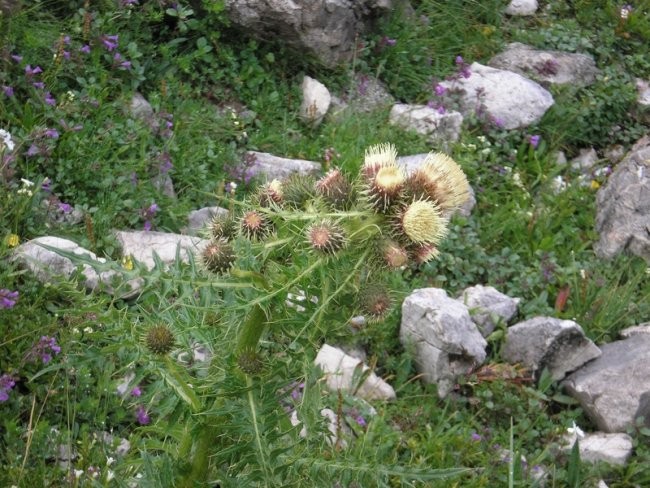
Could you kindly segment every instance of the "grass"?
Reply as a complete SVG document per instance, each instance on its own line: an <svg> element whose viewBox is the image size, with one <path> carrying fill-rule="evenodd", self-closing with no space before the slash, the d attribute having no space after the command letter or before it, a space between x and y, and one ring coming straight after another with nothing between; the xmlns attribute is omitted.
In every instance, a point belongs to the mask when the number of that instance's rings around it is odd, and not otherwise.
<svg viewBox="0 0 650 488"><path fill-rule="evenodd" d="M0 18L0 87L13 87L13 97L0 92L0 128L10 133L17 148L2 162L0 207L0 288L20 292L15 307L0 309L0 372L16 380L0 407L0 486L191 486L196 479L208 480L199 486L536 486L535 475L544 470L547 486L590 486L603 478L611 488L650 485L648 429L633 427L634 455L625 467L583 464L575 454L559 452L559 439L573 421L589 432L595 427L554 382L529 383L524 372L501 365L499 332L491 338L486 363L495 375L467 374L448 398L439 400L434 386L420 382L411 353L399 343L400 306L395 306L383 321L355 330L347 322L356 313L355 294L374 278L384 280L397 304L416 287L439 286L455 297L467 286L484 283L521 299L518 320L544 315L575 320L599 344L615 340L622 328L649 320L650 275L643 259L624 255L607 262L594 254L595 187L606 183L605 176L579 174L557 162L556 150L572 156L587 145L602 150L614 142L628 146L648 130L647 124L628 115L634 102L633 77L650 78L650 66L641 54L650 39L646 2L638 2L626 23L613 2L547 2L533 18L507 18L501 12L505 1L414 1L415 16L398 13L361 41L353 63L329 70L278 45L252 42L228 26L218 2L204 2L202 15L173 16L153 0L130 8L103 1L86 7L81 2L25 1L20 14ZM454 217L437 261L387 276L353 259L321 266L299 249L252 244L237 251L246 256L239 283L207 275L198 262L127 272L145 278L141 296L131 302L81 290L78 279L40 282L11 260L14 234L21 243L42 235L64 236L109 259L122 257L112 229L141 229L148 219L155 230L179 232L190 210L224 203L223 184L236 178L247 149L324 162L355 175L368 146L391 141L402 156L436 150L423 137L389 126L387 109L326 120L317 128L306 127L298 117L302 76L307 73L332 88L355 88L357 73L380 79L401 102L426 103L434 98L434 84L455 70L455 56L484 63L510 41L593 55L603 74L588 88L553 88L556 105L536 127L506 133L478 120L468 122L450 153L467 174L478 200L470 218ZM376 371L396 389L395 403L375 403L376 414L354 397L326 392L312 363L324 341L364 349ZM264 366L260 378L241 374L234 353L245 310L257 302L273 320L260 344ZM153 355L146 346L149 327L163 324L172 331L176 343L170 356ZM354 433L345 449L331 440L320 410L331 407ZM129 115L128 104L135 89L144 93L154 108L154 124ZM301 313L284 305L288 283L319 299ZM55 338L62 350L46 362L31 353L41 337ZM55 223L61 202L73 205L83 216L77 223ZM169 172L177 197L163 195L151 179ZM284 410L295 407L309 434L303 438ZM233 205L246 201L254 187L240 180ZM210 361L190 360L198 344L205 345ZM260 255L297 267L261 267ZM106 35L119 35L115 51L105 47ZM146 409L150 423L138 423L137 409ZM567 186L559 194L552 189L558 176ZM26 64L44 71L32 77L25 74ZM528 142L533 133L542 136L537 149ZM53 106L44 102L47 90L57 99ZM132 374L122 394L116 389ZM39 190L49 180L50 192Z"/></svg>

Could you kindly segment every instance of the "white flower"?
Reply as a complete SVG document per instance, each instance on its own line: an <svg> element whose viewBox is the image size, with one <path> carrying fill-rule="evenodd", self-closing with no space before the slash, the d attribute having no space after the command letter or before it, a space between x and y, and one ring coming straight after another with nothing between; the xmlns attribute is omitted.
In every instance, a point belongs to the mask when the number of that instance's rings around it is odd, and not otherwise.
<svg viewBox="0 0 650 488"><path fill-rule="evenodd" d="M620 9L620 18L624 20L626 20L628 17L631 11L631 9L629 6L625 6Z"/></svg>
<svg viewBox="0 0 650 488"><path fill-rule="evenodd" d="M107 457L106 465L109 466L110 466L114 463L115 459L114 458L109 456L110 457Z"/></svg>
<svg viewBox="0 0 650 488"><path fill-rule="evenodd" d="M82 474L83 476L84 471L82 470L74 470L74 475L77 479L81 477Z"/></svg>
<svg viewBox="0 0 650 488"><path fill-rule="evenodd" d="M34 182L31 181L23 178L21 178L21 181L24 187L27 188L34 186Z"/></svg>
<svg viewBox="0 0 650 488"><path fill-rule="evenodd" d="M574 420L572 423L572 427L568 428L567 431L570 435L574 435L579 439L584 437L585 435L584 431L578 427Z"/></svg>
<svg viewBox="0 0 650 488"><path fill-rule="evenodd" d="M85 328L82 330L86 333L91 333L93 332L93 328L89 326Z"/></svg>
<svg viewBox="0 0 650 488"><path fill-rule="evenodd" d="M4 150L4 148L7 148L9 152L13 151L15 145L13 141L10 133L2 129L0 129L0 152Z"/></svg>
<svg viewBox="0 0 650 488"><path fill-rule="evenodd" d="M551 187L554 193L557 194L564 191L567 187L567 183L563 180L562 176L558 175L551 180Z"/></svg>
<svg viewBox="0 0 650 488"><path fill-rule="evenodd" d="M109 470L108 469L107 474L106 481L110 481L115 478L113 477L115 476L113 471Z"/></svg>

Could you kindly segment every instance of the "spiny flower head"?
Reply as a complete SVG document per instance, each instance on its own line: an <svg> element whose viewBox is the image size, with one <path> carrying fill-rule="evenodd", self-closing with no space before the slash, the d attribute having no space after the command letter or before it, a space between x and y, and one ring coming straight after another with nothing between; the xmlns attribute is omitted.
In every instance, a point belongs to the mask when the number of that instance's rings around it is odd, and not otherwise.
<svg viewBox="0 0 650 488"><path fill-rule="evenodd" d="M438 249L434 244L426 244L415 245L411 250L411 254L414 261L418 264L423 264L437 258L440 253Z"/></svg>
<svg viewBox="0 0 650 488"><path fill-rule="evenodd" d="M248 375L256 375L262 372L264 368L264 365L258 353L253 350L248 350L248 349L240 352L237 356L236 360L237 364L241 371Z"/></svg>
<svg viewBox="0 0 650 488"><path fill-rule="evenodd" d="M254 198L258 201L260 206L265 207L269 207L275 204L276 206L284 202L284 195L283 186L280 180L275 179L270 182L262 186Z"/></svg>
<svg viewBox="0 0 650 488"><path fill-rule="evenodd" d="M229 214L219 213L211 221L208 227L209 237L213 239L219 239L232 240L235 236L237 232L237 225L234 219Z"/></svg>
<svg viewBox="0 0 650 488"><path fill-rule="evenodd" d="M362 175L368 180L372 180L377 173L382 167L389 166L396 166L397 151L393 144L380 144L367 148L365 152L364 164L361 170Z"/></svg>
<svg viewBox="0 0 650 488"><path fill-rule="evenodd" d="M324 199L334 207L338 209L347 209L351 204L353 199L354 189L351 183L339 169L332 169L324 176L316 182L315 189Z"/></svg>
<svg viewBox="0 0 650 488"><path fill-rule="evenodd" d="M287 204L295 208L301 208L310 200L315 196L314 189L314 181L312 177L294 173L283 182L284 199Z"/></svg>
<svg viewBox="0 0 650 488"><path fill-rule="evenodd" d="M145 344L152 353L159 355L164 355L169 353L173 348L175 344L175 339L172 332L168 326L164 324L158 324L160 325L155 325L149 328L145 336Z"/></svg>
<svg viewBox="0 0 650 488"><path fill-rule="evenodd" d="M342 249L345 245L344 231L340 226L330 221L325 220L320 222L312 224L306 231L308 244L315 250L324 254L333 254Z"/></svg>
<svg viewBox="0 0 650 488"><path fill-rule="evenodd" d="M272 224L265 215L255 210L251 210L244 213L240 220L240 229L245 237L251 240L257 240L262 239L270 233L272 229Z"/></svg>
<svg viewBox="0 0 650 488"><path fill-rule="evenodd" d="M419 244L437 244L443 238L446 233L447 227L447 220L443 218L439 209L435 204L427 200L418 200L404 207L398 215L398 222L397 227L412 243Z"/></svg>
<svg viewBox="0 0 650 488"><path fill-rule="evenodd" d="M365 180L365 193L368 198L375 209L382 212L387 210L401 195L406 179L403 170L396 162L396 152L394 146L390 145L380 145L369 148L366 153L365 161L362 171L362 175Z"/></svg>
<svg viewBox="0 0 650 488"><path fill-rule="evenodd" d="M422 165L409 176L406 185L409 192L415 199L429 199L438 205L444 213L458 208L464 204L469 195L469 185L464 173L458 164L450 157L442 153L430 153Z"/></svg>
<svg viewBox="0 0 650 488"><path fill-rule="evenodd" d="M409 258L407 250L402 247L399 243L391 240L382 243L380 249L384 264L386 264L389 268L394 269L400 268L408 263Z"/></svg>
<svg viewBox="0 0 650 488"><path fill-rule="evenodd" d="M393 301L386 285L379 283L369 283L359 292L358 299L358 305L361 312L369 321L379 321L385 318L390 311Z"/></svg>
<svg viewBox="0 0 650 488"><path fill-rule="evenodd" d="M227 272L232 266L237 258L232 245L226 240L222 238L220 239L215 239L209 242L201 253L202 263L206 269L214 273L218 274Z"/></svg>

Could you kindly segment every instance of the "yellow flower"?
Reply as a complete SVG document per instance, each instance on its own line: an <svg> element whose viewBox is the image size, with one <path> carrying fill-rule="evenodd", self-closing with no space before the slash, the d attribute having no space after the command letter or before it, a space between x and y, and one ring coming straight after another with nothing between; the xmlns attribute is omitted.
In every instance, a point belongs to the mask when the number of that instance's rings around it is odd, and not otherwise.
<svg viewBox="0 0 650 488"><path fill-rule="evenodd" d="M10 234L5 237L4 241L7 246L11 248L18 246L20 242L20 239L18 235L14 234Z"/></svg>
<svg viewBox="0 0 650 488"><path fill-rule="evenodd" d="M129 255L122 257L122 261L121 263L123 268L129 271L133 270L134 266L132 258L130 255Z"/></svg>
<svg viewBox="0 0 650 488"><path fill-rule="evenodd" d="M595 190L599 189L601 185L600 184L598 181L594 180L592 180L590 184L590 188L593 190Z"/></svg>

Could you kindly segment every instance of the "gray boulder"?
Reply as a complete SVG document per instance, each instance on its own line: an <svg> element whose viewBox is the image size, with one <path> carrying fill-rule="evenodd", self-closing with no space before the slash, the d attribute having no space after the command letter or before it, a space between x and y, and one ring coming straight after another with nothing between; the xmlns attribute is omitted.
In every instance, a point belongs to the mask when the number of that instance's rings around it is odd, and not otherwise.
<svg viewBox="0 0 650 488"><path fill-rule="evenodd" d="M91 264L101 265L107 263L105 259L97 257L94 253L69 240L51 236L44 236L26 242L15 249L13 258L35 275L38 280L44 283L50 282L60 277L71 278L79 268L80 270L82 283L85 288L90 291L101 289L111 294L116 292L111 285L118 277L116 271L108 270L98 273ZM60 252L71 253L77 256L90 260L91 263L76 264L73 260L60 254Z"/></svg>
<svg viewBox="0 0 650 488"><path fill-rule="evenodd" d="M637 418L641 416L645 418L646 425L650 426L650 335L637 335L627 339L600 346L603 355L571 374L562 384L568 393L579 401L583 409L600 430L607 432L626 432L628 428L633 427Z"/></svg>
<svg viewBox="0 0 650 488"><path fill-rule="evenodd" d="M628 327L620 331L619 334L622 338L626 339L635 336L641 335L645 335L650 337L650 322L646 322L635 326Z"/></svg>
<svg viewBox="0 0 650 488"><path fill-rule="evenodd" d="M461 90L461 111L464 115L473 114L476 110L479 103L483 105L488 116L498 121L503 128L508 130L526 127L538 122L549 108L554 104L553 96L540 85L514 72L494 68L476 63L470 65L471 75L467 78L462 77L458 80L441 82L440 85L449 90Z"/></svg>
<svg viewBox="0 0 650 488"><path fill-rule="evenodd" d="M374 20L381 16L390 13L394 2L390 0L323 0L317 1L307 0L225 0L225 6L229 20L251 36L261 40L280 39L290 47L302 55L308 54L315 57L324 64L331 67L351 60L356 48L356 40L359 33L369 30Z"/></svg>
<svg viewBox="0 0 650 488"><path fill-rule="evenodd" d="M337 117L342 114L345 110L349 110L354 113L367 113L392 106L395 102L394 98L389 92L384 84L379 79L360 74L355 79L356 82L355 87L344 93L339 96L332 96L332 108L330 111L332 116Z"/></svg>
<svg viewBox="0 0 650 488"><path fill-rule="evenodd" d="M250 161L249 172L252 176L265 180L282 179L286 178L295 173L303 175L314 174L320 172L322 168L320 163L305 160L285 158L262 152L250 151L247 155L247 161Z"/></svg>
<svg viewBox="0 0 650 488"><path fill-rule="evenodd" d="M457 112L449 112L442 114L436 110L425 105L418 105L396 104L392 107L389 118L391 124L398 126L405 130L410 130L422 135L427 136L428 140L433 143L440 142L455 142L459 137L463 118L461 114Z"/></svg>
<svg viewBox="0 0 650 488"><path fill-rule="evenodd" d="M610 259L625 250L650 262L650 136L646 136L636 143L621 163L617 165L604 186L599 189L596 196L596 229L601 237L595 247L597 255Z"/></svg>
<svg viewBox="0 0 650 488"><path fill-rule="evenodd" d="M130 112L133 117L138 118L148 123L152 123L154 115L154 111L151 105L141 93L137 92L131 97L130 108Z"/></svg>
<svg viewBox="0 0 650 488"><path fill-rule="evenodd" d="M554 380L560 380L568 373L575 370L587 362L600 356L600 350L590 339L586 338L582 329L578 324L572 321L548 317L537 317L518 323L508 328L502 355L503 359L510 363L520 363L529 368L538 376L546 367Z"/></svg>
<svg viewBox="0 0 650 488"><path fill-rule="evenodd" d="M437 384L439 397L443 398L451 391L458 376L465 374L485 360L487 343L472 320L467 307L460 302L449 297L445 291L437 288L428 288L414 290L403 302L400 332L400 342L407 347L414 347L415 359L418 369L422 374L424 381Z"/></svg>
<svg viewBox="0 0 650 488"><path fill-rule="evenodd" d="M169 233L146 231L116 231L115 235L122 248L123 256L130 256L134 259L144 264L148 269L152 269L155 265L155 261L154 256L157 255L164 264L171 264L176 261L177 251L180 247L180 259L184 262L188 262L190 256L201 252L208 243L208 240L191 236Z"/></svg>
<svg viewBox="0 0 650 488"><path fill-rule="evenodd" d="M472 320L478 327L484 337L486 337L493 332L497 324L500 320L507 324L516 314L520 298L512 298L502 293L490 286L475 285L464 290L459 298L470 310Z"/></svg>
<svg viewBox="0 0 650 488"><path fill-rule="evenodd" d="M573 169L585 172L591 170L597 163L599 159L598 155L594 148L590 146L590 148L581 149L576 157L571 160L571 166Z"/></svg>
<svg viewBox="0 0 650 488"><path fill-rule="evenodd" d="M632 439L629 435L621 433L610 433L597 432L584 435L579 441L579 445L580 457L582 461L592 463L603 462L615 465L625 465L633 450ZM575 439L571 439L563 448L564 452L569 452L575 443Z"/></svg>
<svg viewBox="0 0 650 488"><path fill-rule="evenodd" d="M549 51L539 50L521 43L512 43L507 46L506 50L493 57L488 63L492 67L514 72L537 81L553 84L568 84L584 86L593 84L599 71L596 66L594 59L589 55L556 51Z"/></svg>

